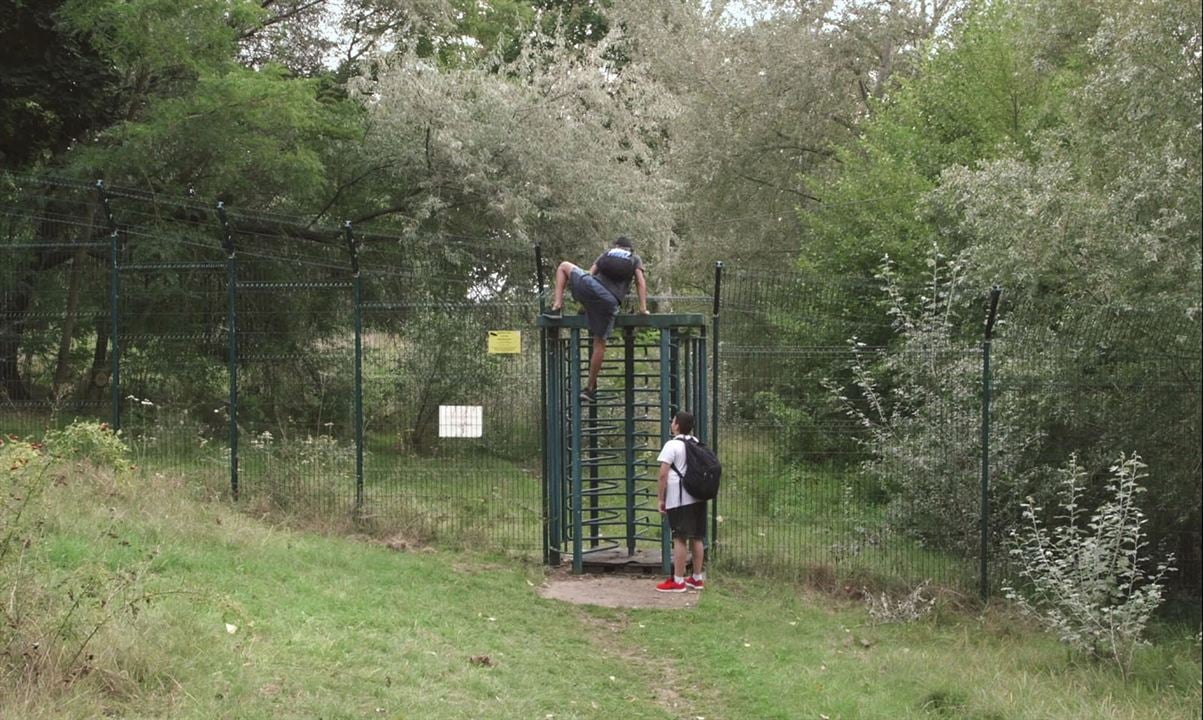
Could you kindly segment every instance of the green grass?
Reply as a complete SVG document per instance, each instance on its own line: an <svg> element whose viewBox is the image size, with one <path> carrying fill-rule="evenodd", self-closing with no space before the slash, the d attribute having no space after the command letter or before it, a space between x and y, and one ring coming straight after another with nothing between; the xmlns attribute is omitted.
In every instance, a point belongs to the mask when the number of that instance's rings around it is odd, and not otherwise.
<svg viewBox="0 0 1203 720"><path fill-rule="evenodd" d="M93 565L116 569L144 564L147 571L140 588L156 598L136 618L107 623L94 642L90 671L80 676L21 680L9 656L0 683L0 718L556 718L971 718L1007 720L1058 718L1148 719L1200 717L1200 660L1192 629L1161 629L1162 642L1139 655L1131 680L1107 666L1074 661L1055 640L1031 630L998 608L969 616L945 607L934 618L912 625L871 626L863 607L777 582L715 574L696 608L685 610L610 610L569 605L537 597L542 567L483 555L430 551L395 552L370 541L304 532L250 516L214 499L202 484L147 472L125 479L78 469L63 473L42 498L40 536L24 558L47 588Z"/></svg>

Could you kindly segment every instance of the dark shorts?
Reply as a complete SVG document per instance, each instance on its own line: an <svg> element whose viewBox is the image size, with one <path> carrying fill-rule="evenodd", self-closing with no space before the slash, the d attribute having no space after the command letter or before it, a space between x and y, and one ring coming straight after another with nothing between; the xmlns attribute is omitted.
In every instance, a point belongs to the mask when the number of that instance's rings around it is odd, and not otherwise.
<svg viewBox="0 0 1203 720"><path fill-rule="evenodd" d="M619 305L612 295L595 277L579 268L573 268L570 277L570 287L573 297L585 307L588 326L593 337L608 338L613 329L615 318L619 310Z"/></svg>
<svg viewBox="0 0 1203 720"><path fill-rule="evenodd" d="M674 539L704 538L706 534L706 503L705 501L669 509L667 512L669 524Z"/></svg>

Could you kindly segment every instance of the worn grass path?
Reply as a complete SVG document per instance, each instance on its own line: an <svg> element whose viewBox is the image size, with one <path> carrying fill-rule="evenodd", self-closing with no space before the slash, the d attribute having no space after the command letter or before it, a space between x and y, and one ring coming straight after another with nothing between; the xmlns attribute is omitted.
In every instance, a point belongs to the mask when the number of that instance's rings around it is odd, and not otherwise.
<svg viewBox="0 0 1203 720"><path fill-rule="evenodd" d="M120 568L156 552L142 588L160 595L132 622L113 622L96 637L92 672L70 683L20 683L10 673L0 681L0 718L415 718L566 719L959 718L1006 720L1057 718L1196 718L1200 717L1199 652L1192 638L1170 640L1140 655L1134 677L1126 682L1108 667L1073 663L1056 642L995 611L978 616L946 611L918 624L873 626L860 605L761 580L714 576L696 608L665 610L604 609L543 599L535 591L545 578L542 568L508 560L421 550L399 552L364 538L343 538L293 530L210 501L181 481L151 477L100 480L83 473L47 492L42 537L29 556L48 583L96 563Z"/></svg>

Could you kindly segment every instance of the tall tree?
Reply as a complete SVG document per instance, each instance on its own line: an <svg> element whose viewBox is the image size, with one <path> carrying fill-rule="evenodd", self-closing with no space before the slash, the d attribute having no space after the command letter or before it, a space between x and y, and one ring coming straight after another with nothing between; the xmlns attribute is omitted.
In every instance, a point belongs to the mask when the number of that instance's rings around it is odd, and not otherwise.
<svg viewBox="0 0 1203 720"><path fill-rule="evenodd" d="M712 260L720 259L751 266L776 265L797 255L796 239L802 229L795 209L817 198L807 178L834 163L836 150L855 139L859 122L897 73L906 73L924 42L945 25L955 3L819 2L773 2L749 3L668 3L649 13L643 3L616 2L612 15L626 37L629 55L648 67L648 72L671 92L681 109L667 130L662 149L678 187L675 230L689 256L692 268L705 270Z"/></svg>

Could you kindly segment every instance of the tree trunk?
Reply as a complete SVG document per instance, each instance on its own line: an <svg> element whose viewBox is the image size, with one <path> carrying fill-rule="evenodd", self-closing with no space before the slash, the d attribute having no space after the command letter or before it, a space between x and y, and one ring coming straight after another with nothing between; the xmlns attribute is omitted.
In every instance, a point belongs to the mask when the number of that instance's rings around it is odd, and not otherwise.
<svg viewBox="0 0 1203 720"><path fill-rule="evenodd" d="M91 368L86 380L86 384L81 394L84 401L99 401L103 398L105 389L108 385L111 369L108 364L107 353L110 327L108 319L102 316L97 318L96 325L96 340Z"/></svg>
<svg viewBox="0 0 1203 720"><path fill-rule="evenodd" d="M6 401L24 401L30 399L29 391L21 377L19 367L19 351L25 327L25 316L32 298L32 285L31 278L25 277L22 282L18 282L15 289L0 296L0 393Z"/></svg>
<svg viewBox="0 0 1203 720"><path fill-rule="evenodd" d="M14 274L17 278L13 290L0 293L0 399L11 401L28 401L32 394L21 376L18 359L26 323L26 315L32 303L34 290L39 274L53 269L73 259L81 253L88 255L88 250L51 249L47 248L37 252L30 263L22 262ZM38 242L61 242L71 227L53 218L56 212L48 212L48 216L40 220L36 238ZM92 240L97 229L90 227L96 210L92 206L88 211L81 239L85 241ZM47 200L53 210L54 198Z"/></svg>
<svg viewBox="0 0 1203 720"><path fill-rule="evenodd" d="M77 320L83 262L86 257L86 249L80 248L76 252L72 261L66 306L52 386L52 395L57 398L60 388L66 383L70 369L69 365L71 346Z"/></svg>

